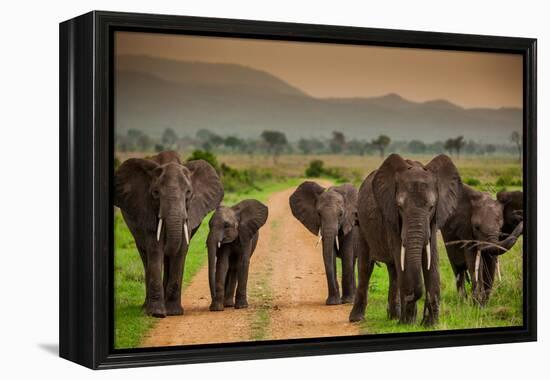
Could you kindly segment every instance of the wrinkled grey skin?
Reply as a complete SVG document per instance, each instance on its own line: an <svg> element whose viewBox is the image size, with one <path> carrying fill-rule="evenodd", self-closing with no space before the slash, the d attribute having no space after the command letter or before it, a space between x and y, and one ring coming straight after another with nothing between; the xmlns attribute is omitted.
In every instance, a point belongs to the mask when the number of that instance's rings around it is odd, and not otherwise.
<svg viewBox="0 0 550 380"><path fill-rule="evenodd" d="M210 311L222 311L226 307L244 308L248 307L247 296L247 285L250 259L256 247L259 235L259 228L265 224L268 216L268 208L257 200L245 200L231 207L219 206L209 222L210 231L207 240L209 275L209 283L212 301Z"/></svg>
<svg viewBox="0 0 550 380"><path fill-rule="evenodd" d="M468 186L464 185L457 209L441 230L446 246L448 255L456 280L457 289L461 297L466 297L465 285L467 272L472 283L472 297L481 306L485 305L489 298L493 285L496 272L498 257L506 252L515 244L523 229L522 216L522 203L513 202L519 195L522 200L522 192L502 192L497 196L498 200L494 200L490 194L478 191ZM478 249L480 253L480 261L477 279L475 275L475 263ZM457 243L459 241L467 241L486 242L491 244ZM513 207L520 207L519 211ZM499 250L495 245L503 248ZM506 224L504 216L506 212Z"/></svg>
<svg viewBox="0 0 550 380"><path fill-rule="evenodd" d="M121 209L122 215L134 238L144 266L145 274L146 297L144 307L146 314L158 317L183 314L181 303L181 290L185 259L188 248L184 233L184 222L188 225L189 239L193 236L205 215L219 205L223 196L223 189L220 179L211 165L202 160L193 161L182 164L176 152L163 152L149 159L130 159L121 164L115 174L114 185L115 189L114 204ZM159 240L157 240L157 230L159 223L159 216L163 221Z"/></svg>
<svg viewBox="0 0 550 380"><path fill-rule="evenodd" d="M399 318L401 323L413 323L416 319L416 302L423 294L424 287L426 292L422 324L432 325L438 322L440 291L440 282L437 247L437 229L441 227L456 208L461 186L461 181L456 168L448 156L442 155L437 156L427 165L407 160L396 154L392 154L383 163L380 168L369 175L361 185L358 198L358 218L360 235L357 241L356 252L359 263L359 283L350 317L351 322L363 320L367 304L367 290L375 261L384 262L388 268L390 284L388 299L388 314L390 318ZM401 246L405 247L404 271L401 266ZM430 254L430 270L426 265ZM431 246L430 252L426 250L428 241Z"/></svg>
<svg viewBox="0 0 550 380"><path fill-rule="evenodd" d="M355 291L355 257L353 249L354 235L355 235L357 191L353 185L347 184L331 187L327 189L314 182L306 181L299 186L289 199L290 206L293 214L310 232L316 235L320 232L322 237L323 256L328 287L328 297L326 301L326 305L333 305L352 302ZM342 287L343 293L341 298L338 282L336 276L336 256L342 259ZM338 236L340 250L336 245L336 236Z"/></svg>

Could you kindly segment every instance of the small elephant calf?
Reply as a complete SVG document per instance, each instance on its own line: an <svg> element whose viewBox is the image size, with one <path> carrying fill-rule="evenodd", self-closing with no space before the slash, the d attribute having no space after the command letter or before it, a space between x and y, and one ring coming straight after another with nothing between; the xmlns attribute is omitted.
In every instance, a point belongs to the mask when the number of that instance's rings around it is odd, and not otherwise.
<svg viewBox="0 0 550 380"><path fill-rule="evenodd" d="M232 207L219 206L216 210L209 223L210 230L207 240L209 275L209 282L212 301L210 311L222 311L226 307L244 308L248 307L247 298L247 284L250 259L256 247L259 235L258 231L266 222L268 214L268 208L258 200L243 200Z"/></svg>

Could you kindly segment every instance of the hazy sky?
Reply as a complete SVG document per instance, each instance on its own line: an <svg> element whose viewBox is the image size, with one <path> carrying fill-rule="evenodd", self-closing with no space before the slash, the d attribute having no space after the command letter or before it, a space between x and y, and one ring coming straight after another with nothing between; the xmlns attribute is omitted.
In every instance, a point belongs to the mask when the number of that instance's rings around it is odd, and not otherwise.
<svg viewBox="0 0 550 380"><path fill-rule="evenodd" d="M445 99L465 107L522 107L522 55L439 51L420 49L393 48L260 40L121 32L116 33L116 54L141 54L180 60L240 64L269 72L314 97L368 97L396 93L410 100L419 101Z"/></svg>

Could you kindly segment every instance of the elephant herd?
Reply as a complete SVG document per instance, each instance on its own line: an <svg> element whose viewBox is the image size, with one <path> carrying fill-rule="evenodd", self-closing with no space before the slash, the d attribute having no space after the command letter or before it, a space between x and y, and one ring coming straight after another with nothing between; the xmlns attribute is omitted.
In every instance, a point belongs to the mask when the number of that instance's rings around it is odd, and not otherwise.
<svg viewBox="0 0 550 380"><path fill-rule="evenodd" d="M424 294L423 325L432 325L438 322L440 297L439 255L437 249L437 232L441 232L455 277L457 290L461 297L466 297L465 282L470 281L472 285L472 299L482 306L488 301L495 277L500 277L499 256L508 251L523 232L523 192L500 192L495 200L490 195L463 184L457 169L449 157L441 154L425 165L391 153L378 168L367 176L358 190L350 183L326 188L314 182L304 181L289 198L291 212L321 243L328 291L327 305L354 303L349 317L350 323L363 320L366 312L369 281L375 265L385 264L389 277L387 314L390 319L398 319L402 323L416 322L417 302ZM182 163L176 152L163 152L149 159L130 159L121 164L115 174L114 204L121 209L122 215L134 238L145 269L146 293L144 307L146 314L158 317L183 314L181 303L181 290L185 261L190 241L208 212L215 210L210 220L207 240L209 285L212 301L209 310L218 312L226 307L247 308L247 283L250 259L257 245L260 228L266 223L268 208L257 200L247 199L231 207L220 206L224 195L223 186L214 168L204 160ZM342 262L341 294L337 278L336 257ZM356 285L356 262L358 281Z"/></svg>

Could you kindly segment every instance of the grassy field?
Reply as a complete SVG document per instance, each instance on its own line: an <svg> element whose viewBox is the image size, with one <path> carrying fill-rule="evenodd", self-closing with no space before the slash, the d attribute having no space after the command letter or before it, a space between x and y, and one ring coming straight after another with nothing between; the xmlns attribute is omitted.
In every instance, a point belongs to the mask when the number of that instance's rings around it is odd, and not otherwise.
<svg viewBox="0 0 550 380"><path fill-rule="evenodd" d="M510 251L501 257L502 282L496 281L491 298L487 306L481 309L473 305L470 300L463 301L458 298L453 274L441 238L439 241L441 283L440 324L434 328L439 330L522 325L522 260L521 239ZM218 161L236 169L255 169L270 173L270 179L256 184L242 192L226 192L223 203L229 206L243 199L250 198L266 201L270 194L299 184L309 163L315 159L320 159L338 175L330 178L334 183L351 182L358 186L366 176L383 162L379 157L370 156L316 155L281 155L276 164L271 156L252 156L240 154L218 156ZM144 271L134 241L118 211L115 215L115 348L137 347L148 329L154 325L155 319L144 315L141 308L144 298ZM520 166L513 157L464 157L454 161L464 181L476 188L494 194L502 189L513 190L522 189ZM420 325L401 325L386 318L388 280L386 267L376 267L371 279L366 320L361 326L362 332L367 334L421 331L426 330ZM184 288L206 263L205 241L208 231L209 215L203 222L192 241L186 261ZM254 323L263 326L269 319L268 307ZM426 163L433 157L413 155L413 159ZM132 156L143 156L143 154L126 154L118 157L122 161ZM423 300L419 301L418 308L419 321L422 312ZM263 333L254 334L253 339L262 339Z"/></svg>
<svg viewBox="0 0 550 380"><path fill-rule="evenodd" d="M134 240L123 219L119 210L115 214L115 348L126 348L138 346L145 333L154 325L156 319L145 315L141 307L145 298L144 271ZM207 257L205 243L208 232L208 222L211 215L207 215L191 242L186 260L184 278L184 290L195 275L206 263ZM267 182L258 184L259 189L238 193L228 193L224 198L223 204L230 206L244 199L251 198L266 202L270 194L296 185L300 182L298 178L292 178L282 182Z"/></svg>

